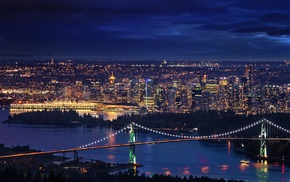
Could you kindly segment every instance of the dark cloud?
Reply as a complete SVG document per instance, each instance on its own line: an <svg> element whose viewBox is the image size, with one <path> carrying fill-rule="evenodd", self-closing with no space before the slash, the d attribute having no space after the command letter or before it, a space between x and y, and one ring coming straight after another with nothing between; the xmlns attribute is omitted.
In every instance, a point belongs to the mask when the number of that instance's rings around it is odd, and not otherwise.
<svg viewBox="0 0 290 182"><path fill-rule="evenodd" d="M239 57L271 56L268 50L279 50L279 55L285 57L290 56L289 49L290 43L289 39L290 33L290 1L278 0L273 1L269 0L167 0L141 0L137 1L131 0L86 0L82 1L76 0L25 0L5 0L0 7L0 55L17 54L21 55L58 54L69 56L112 57L144 58L157 59L169 57L177 59L190 59L211 57L228 58Z"/></svg>

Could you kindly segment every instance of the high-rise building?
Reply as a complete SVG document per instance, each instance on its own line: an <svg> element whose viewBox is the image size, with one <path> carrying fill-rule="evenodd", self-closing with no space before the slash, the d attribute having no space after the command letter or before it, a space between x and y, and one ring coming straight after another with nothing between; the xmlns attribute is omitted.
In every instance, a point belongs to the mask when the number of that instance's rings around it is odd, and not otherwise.
<svg viewBox="0 0 290 182"><path fill-rule="evenodd" d="M145 95L144 99L145 103L145 107L148 109L153 109L153 108L155 105L155 99L156 89L156 85L153 79L151 79L147 78L145 81Z"/></svg>
<svg viewBox="0 0 290 182"><path fill-rule="evenodd" d="M101 82L91 82L91 98L94 100L102 101L102 87L100 83Z"/></svg>
<svg viewBox="0 0 290 182"><path fill-rule="evenodd" d="M201 84L199 83L193 83L192 90L192 110L201 110L202 108L202 91Z"/></svg>
<svg viewBox="0 0 290 182"><path fill-rule="evenodd" d="M76 81L75 84L75 94L74 94L76 99L82 99L83 91L83 86L82 81Z"/></svg>
<svg viewBox="0 0 290 182"><path fill-rule="evenodd" d="M174 109L175 107L175 100L176 88L174 87L170 87L168 88L167 101L168 102L167 107L170 109Z"/></svg>
<svg viewBox="0 0 290 182"><path fill-rule="evenodd" d="M112 74L109 78L109 83L107 83L103 94L104 98L104 102L113 103L115 103L117 100L117 89L114 87L116 86L115 82L116 78L114 77L113 72Z"/></svg>
<svg viewBox="0 0 290 182"><path fill-rule="evenodd" d="M84 85L83 88L83 90L82 99L87 100L89 100L91 97L91 93L90 89L88 85Z"/></svg>
<svg viewBox="0 0 290 182"><path fill-rule="evenodd" d="M246 84L247 89L246 89L248 93L247 93L248 95L251 94L253 88L254 80L253 71L252 67L251 67L247 65L245 67L245 78L247 79Z"/></svg>
<svg viewBox="0 0 290 182"><path fill-rule="evenodd" d="M207 82L205 84L205 90L203 91L207 91L211 94L216 94L218 90L217 80L213 79L209 79L211 80L207 80Z"/></svg>
<svg viewBox="0 0 290 182"><path fill-rule="evenodd" d="M162 85L158 84L157 86L156 95L156 104L158 108L165 108L166 106L166 101L167 101L166 97L166 93L165 89Z"/></svg>
<svg viewBox="0 0 290 182"><path fill-rule="evenodd" d="M130 82L130 93L129 95L130 99L129 99L131 103L134 103L139 104L141 100L141 84L139 79L132 79Z"/></svg>
<svg viewBox="0 0 290 182"><path fill-rule="evenodd" d="M229 109L229 89L228 91L229 85L228 78L226 77L220 77L219 82L218 92L217 97L217 109L220 110L225 110Z"/></svg>
<svg viewBox="0 0 290 182"><path fill-rule="evenodd" d="M73 87L71 86L65 86L63 90L63 96L66 98L71 99L75 96L73 94L74 90L73 92Z"/></svg>

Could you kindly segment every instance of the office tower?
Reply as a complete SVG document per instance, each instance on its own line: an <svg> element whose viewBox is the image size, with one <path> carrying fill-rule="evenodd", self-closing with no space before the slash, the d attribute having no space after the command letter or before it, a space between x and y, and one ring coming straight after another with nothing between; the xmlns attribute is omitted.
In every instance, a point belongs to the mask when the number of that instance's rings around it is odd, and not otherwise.
<svg viewBox="0 0 290 182"><path fill-rule="evenodd" d="M117 103L127 103L128 99L128 93L129 89L125 86L129 83L125 83L125 82L123 83L116 83L117 93Z"/></svg>
<svg viewBox="0 0 290 182"><path fill-rule="evenodd" d="M115 82L116 78L113 76L113 72L112 74L109 78L109 83L108 83L105 85L105 89L103 94L104 98L104 102L113 103L115 103L117 99L117 95L116 93L117 91L115 87L116 86Z"/></svg>
<svg viewBox="0 0 290 182"><path fill-rule="evenodd" d="M254 80L253 71L252 67L251 67L247 65L245 67L245 75L244 75L247 81L246 80L247 93L248 95L251 94L253 88Z"/></svg>
<svg viewBox="0 0 290 182"><path fill-rule="evenodd" d="M198 110L202 110L202 101L203 103L202 95L202 91L201 84L199 83L193 83L192 90L192 110L196 111Z"/></svg>
<svg viewBox="0 0 290 182"><path fill-rule="evenodd" d="M83 86L82 81L76 81L75 84L75 90L74 95L76 99L82 99L83 91Z"/></svg>
<svg viewBox="0 0 290 182"><path fill-rule="evenodd" d="M91 82L91 97L93 100L102 101L102 88L100 82Z"/></svg>
<svg viewBox="0 0 290 182"><path fill-rule="evenodd" d="M73 94L74 90L73 92L73 87L71 86L65 86L63 90L63 97L65 98L72 99L74 95Z"/></svg>
<svg viewBox="0 0 290 182"><path fill-rule="evenodd" d="M129 93L130 97L129 95L130 98L129 99L131 103L134 103L139 104L141 100L141 84L139 79L132 79L130 82L130 95Z"/></svg>
<svg viewBox="0 0 290 182"><path fill-rule="evenodd" d="M87 100L91 99L91 93L90 89L88 85L84 85L83 88L83 90L82 99Z"/></svg>
<svg viewBox="0 0 290 182"><path fill-rule="evenodd" d="M174 87L170 87L168 88L167 101L168 102L167 107L170 109L174 109L175 107L175 98L176 90L178 90Z"/></svg>
<svg viewBox="0 0 290 182"><path fill-rule="evenodd" d="M228 103L229 99L228 85L229 81L228 83L228 78L226 77L220 77L219 80L218 90L217 99L217 109L220 110L227 110L229 107Z"/></svg>
<svg viewBox="0 0 290 182"><path fill-rule="evenodd" d="M154 105L155 107L155 102L156 86L154 80L152 79L147 78L145 81L145 98L144 96L145 103L145 107L148 109L153 109Z"/></svg>
<svg viewBox="0 0 290 182"><path fill-rule="evenodd" d="M164 109L166 106L166 93L165 89L163 85L158 84L157 86L156 95L156 104L159 109Z"/></svg>

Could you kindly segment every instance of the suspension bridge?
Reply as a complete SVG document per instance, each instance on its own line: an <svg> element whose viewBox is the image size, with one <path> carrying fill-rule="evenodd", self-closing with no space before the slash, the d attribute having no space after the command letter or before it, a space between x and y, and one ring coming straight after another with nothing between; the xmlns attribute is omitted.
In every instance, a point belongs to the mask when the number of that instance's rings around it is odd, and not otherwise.
<svg viewBox="0 0 290 182"><path fill-rule="evenodd" d="M129 147L129 163L136 164L136 156L135 147L139 145L144 145L157 144L177 142L194 141L211 140L224 140L228 141L241 140L255 140L260 141L260 150L258 156L264 159L268 157L267 150L267 141L290 141L290 130L276 124L266 119L262 119L253 123L235 130L230 131L218 134L214 134L208 135L198 136L179 134L174 134L156 130L151 128L149 128L133 122L112 134L108 135L103 138L74 148L58 150L45 151L15 154L0 156L0 159L29 156L38 155L50 154L74 152L74 160L77 161L78 159L78 154L80 151L101 149L123 147ZM137 141L135 131L139 129L158 134L166 136L167 138L163 140L149 141ZM127 132L129 129L129 142L127 143L108 145L99 145L100 143L123 132Z"/></svg>

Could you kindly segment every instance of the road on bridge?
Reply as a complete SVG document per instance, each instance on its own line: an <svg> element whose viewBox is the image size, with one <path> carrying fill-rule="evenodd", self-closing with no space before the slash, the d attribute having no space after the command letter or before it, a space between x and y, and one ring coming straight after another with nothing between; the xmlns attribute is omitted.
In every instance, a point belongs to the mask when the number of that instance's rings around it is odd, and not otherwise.
<svg viewBox="0 0 290 182"><path fill-rule="evenodd" d="M229 141L236 140L260 140L260 138L213 138L215 137L209 138L201 138L203 137L197 138L186 138L170 140L169 139L163 140L154 141L138 142L133 143L117 144L111 145L95 146L91 147L75 148L59 150L43 151L37 152L23 153L15 154L0 156L0 159L10 158L17 157L21 157L37 155L53 154L60 153L76 152L81 151L90 150L103 149L110 148L123 147L135 145L140 145L159 144L166 143L179 142L192 141L211 140L225 140ZM290 141L290 138L267 138L266 140L272 141L277 140L282 141Z"/></svg>

